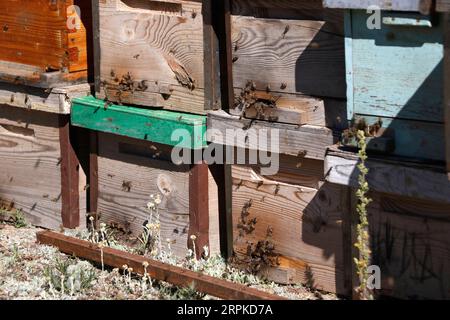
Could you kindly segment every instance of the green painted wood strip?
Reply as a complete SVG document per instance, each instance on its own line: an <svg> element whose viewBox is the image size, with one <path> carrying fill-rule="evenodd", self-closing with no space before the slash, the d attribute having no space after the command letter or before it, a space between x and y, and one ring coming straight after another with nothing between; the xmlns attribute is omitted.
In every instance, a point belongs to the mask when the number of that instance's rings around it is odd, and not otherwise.
<svg viewBox="0 0 450 320"><path fill-rule="evenodd" d="M97 131L106 132L148 141L174 146L178 146L191 149L200 149L206 146L205 131L206 133L206 117L202 116L162 110L153 110L126 106L112 105L106 106L104 101L90 96L72 100L71 120L73 125Z"/></svg>

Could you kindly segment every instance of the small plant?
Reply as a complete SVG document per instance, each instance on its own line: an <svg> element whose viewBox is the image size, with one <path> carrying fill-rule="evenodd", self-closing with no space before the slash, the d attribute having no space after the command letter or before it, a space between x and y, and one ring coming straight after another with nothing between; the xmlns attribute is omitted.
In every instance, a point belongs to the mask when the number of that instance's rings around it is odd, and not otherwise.
<svg viewBox="0 0 450 320"><path fill-rule="evenodd" d="M367 195L369 191L369 186L366 177L369 171L365 164L367 157L366 149L367 147L364 131L360 130L357 133L359 149L360 149L358 155L360 160L358 167L360 173L358 178L359 186L356 195L358 202L356 209L358 214L359 222L357 226L357 240L354 246L358 249L359 253L358 257L353 259L356 265L356 269L359 279L359 286L356 290L361 300L370 300L374 298L368 287L368 269L371 258L371 253L369 241L369 224L367 212L367 207L372 201Z"/></svg>
<svg viewBox="0 0 450 320"><path fill-rule="evenodd" d="M143 227L143 231L140 237L139 236L140 245L138 249L138 253L146 256L148 252L154 257L162 254L162 250L161 229L159 207L162 201L161 197L158 193L158 195L150 195L150 200L147 204L147 210L149 214L148 219L144 222Z"/></svg>
<svg viewBox="0 0 450 320"><path fill-rule="evenodd" d="M87 262L68 259L62 259L57 258L54 264L47 266L44 270L44 275L47 281L49 287L49 291L54 293L56 290L62 294L68 294L72 296L77 292L83 291L92 287L92 284L95 279L95 272L92 266Z"/></svg>
<svg viewBox="0 0 450 320"><path fill-rule="evenodd" d="M12 211L10 219L15 228L25 228L27 225L27 223L24 215L21 209L16 209Z"/></svg>

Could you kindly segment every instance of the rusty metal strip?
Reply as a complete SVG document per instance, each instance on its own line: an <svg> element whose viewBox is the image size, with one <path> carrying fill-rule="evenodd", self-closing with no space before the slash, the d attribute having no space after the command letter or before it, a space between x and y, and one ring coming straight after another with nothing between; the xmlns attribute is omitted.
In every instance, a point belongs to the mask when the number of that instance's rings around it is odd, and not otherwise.
<svg viewBox="0 0 450 320"><path fill-rule="evenodd" d="M285 300L282 297L220 279L209 276L199 273L146 258L141 256L110 248L103 248L103 263L111 267L120 268L124 265L133 268L134 272L138 274L144 274L143 262L148 262L147 273L154 279L164 281L179 286L193 286L197 291L224 299L235 300ZM101 263L101 249L96 245L90 242L70 237L51 231L42 231L37 234L37 241L42 244L55 246L64 253L99 263Z"/></svg>
<svg viewBox="0 0 450 320"><path fill-rule="evenodd" d="M62 217L63 227L72 229L78 227L80 224L79 190L79 170L80 164L70 139L70 115L59 115L59 122L60 149L61 153L61 189L62 209L61 213Z"/></svg>
<svg viewBox="0 0 450 320"><path fill-rule="evenodd" d="M188 247L193 249L193 244L191 238L192 235L196 236L195 244L196 242L196 255L199 259L203 253L203 249L205 246L210 247L209 244L209 179L208 175L209 171L207 163L201 163L192 166L189 177L189 223L190 225L188 235Z"/></svg>

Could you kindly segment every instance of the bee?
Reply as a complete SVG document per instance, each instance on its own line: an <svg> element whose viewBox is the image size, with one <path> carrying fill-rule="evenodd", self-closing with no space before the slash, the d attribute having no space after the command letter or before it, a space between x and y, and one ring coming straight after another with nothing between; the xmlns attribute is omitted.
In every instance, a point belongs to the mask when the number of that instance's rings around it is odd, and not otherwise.
<svg viewBox="0 0 450 320"><path fill-rule="evenodd" d="M122 186L122 191L126 192L130 192L131 191L132 183L131 181L123 181Z"/></svg>
<svg viewBox="0 0 450 320"><path fill-rule="evenodd" d="M287 25L284 30L282 36L283 40L284 39L286 35L289 31L290 29L290 27L291 26Z"/></svg>

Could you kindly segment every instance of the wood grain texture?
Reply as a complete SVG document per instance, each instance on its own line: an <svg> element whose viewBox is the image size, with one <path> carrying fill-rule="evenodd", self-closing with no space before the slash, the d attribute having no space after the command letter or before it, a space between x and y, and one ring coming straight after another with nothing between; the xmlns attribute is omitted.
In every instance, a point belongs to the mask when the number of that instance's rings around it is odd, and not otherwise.
<svg viewBox="0 0 450 320"><path fill-rule="evenodd" d="M190 191L189 186L190 166L177 166L164 159L158 159L156 148L160 150L161 145L103 133L99 133L98 152L98 213L103 221L109 224L115 224L137 235L142 234L142 225L150 217L145 207L150 200L150 194L160 194L163 198L160 206L161 236L163 240L168 239L176 241L171 247L174 254L182 257L186 255L189 227L190 203L189 197ZM218 248L218 244L211 243L211 248ZM219 218L217 217L210 217L213 222ZM212 188L212 196L218 192ZM217 210L212 208L211 212L216 214ZM199 190L192 190L192 192L202 192ZM144 149L148 153L141 153ZM154 159L150 154L156 155ZM166 246L165 240L162 246Z"/></svg>
<svg viewBox="0 0 450 320"><path fill-rule="evenodd" d="M0 108L0 155L2 166L0 173L0 199L14 203L14 208L22 210L30 223L34 225L52 229L59 229L63 222L61 216L63 207L62 190L61 186L62 180L59 115L37 111L30 111L3 105ZM84 216L85 205L81 202L86 200L85 196L81 196L79 205L80 209L79 215ZM76 191L81 192L85 187L85 179L80 176L78 189L74 187Z"/></svg>
<svg viewBox="0 0 450 320"><path fill-rule="evenodd" d="M450 183L447 178L446 172L442 166L427 165L423 163L410 163L396 159L369 157L367 164L369 171L367 178L371 189L380 192L420 199L437 201L445 203L450 203ZM357 187L358 183L358 168L357 170L358 159L357 154L350 152L344 152L334 148L329 150L325 159L325 164L326 180L332 183L348 186Z"/></svg>
<svg viewBox="0 0 450 320"><path fill-rule="evenodd" d="M88 43L87 36L91 31L90 1L80 1L76 0L64 1L59 0L51 2L43 0L30 1L4 0L0 5L0 21L2 21L2 31L0 35L0 47L3 54L1 58L0 69L1 78L10 82L23 82L27 84L46 87L49 83L40 76L50 72L61 71L61 81L64 77L66 81L86 81L87 76L88 50ZM14 63L17 69L7 68L8 63ZM26 72L31 66L35 67L35 73ZM79 17L73 6L77 6L81 9ZM70 30L68 26L76 26ZM69 73L74 73L70 76L66 77Z"/></svg>
<svg viewBox="0 0 450 320"><path fill-rule="evenodd" d="M400 298L409 298L448 299L450 295L450 281L448 271L450 264L450 240L448 236L450 229L450 205L437 202L426 202L411 198L403 198L395 196L390 196L379 193L375 193L370 196L375 200L369 207L369 221L372 251L374 259L373 263L380 266L382 273L382 293Z"/></svg>
<svg viewBox="0 0 450 320"><path fill-rule="evenodd" d="M450 1L448 0L437 0L436 3L436 11L439 12L443 12L447 13L450 12Z"/></svg>
<svg viewBox="0 0 450 320"><path fill-rule="evenodd" d="M81 166L73 145L71 139L70 120L70 116L66 115L62 116L59 116L59 135L61 155L60 165L61 177L61 190L62 208L61 212L62 218L62 223L63 227L73 229L77 228L80 224L80 192L79 188L80 184L80 172Z"/></svg>
<svg viewBox="0 0 450 320"><path fill-rule="evenodd" d="M187 242L187 246L194 251L196 257L200 259L205 253L204 247L210 247L209 242L209 186L209 174L208 165L202 162L193 165L190 171L189 180L189 191L195 190L195 192L189 192L189 236ZM191 237L196 236L195 245L195 249Z"/></svg>
<svg viewBox="0 0 450 320"><path fill-rule="evenodd" d="M240 254L246 253L247 241L254 243L265 238L267 228L271 226L273 230L273 242L277 253L281 255L278 270L272 270L268 275L277 276L277 281L292 283L301 282L326 291L344 293L343 269L342 232L342 214L345 210L345 198L342 193L344 189L336 185L326 184L319 189L308 188L298 185L268 180L260 176L249 167L233 166L233 229L235 249ZM249 201L253 201L249 209L249 219L258 218L254 231L241 237L237 226L244 207Z"/></svg>
<svg viewBox="0 0 450 320"><path fill-rule="evenodd" d="M303 126L299 126L261 121L253 121L248 129L249 125L252 120L241 119L237 116L230 115L223 111L208 112L208 131L208 141L223 145L227 145L247 149L267 151L271 146L281 154L285 154L297 156L301 154L308 159L314 159L323 160L325 155L326 148L334 143L335 139L332 130L323 127L307 125ZM258 145L248 142L258 141L258 133L262 140L267 142L266 147L262 144ZM227 139L227 133L238 134L239 139ZM245 135L248 135L248 140L244 139ZM277 133L279 138L277 139Z"/></svg>
<svg viewBox="0 0 450 320"><path fill-rule="evenodd" d="M233 84L235 88L243 88L249 80L256 84L257 89L288 93L300 93L317 96L345 98L345 70L343 24L343 14L339 11L335 11L331 14L327 14L321 5L321 1L261 1L233 0L232 5L231 28L231 39L233 50Z"/></svg>
<svg viewBox="0 0 450 320"><path fill-rule="evenodd" d="M5 83L0 83L0 104L23 108L30 110L42 111L61 114L70 114L71 108L71 100L75 98L84 97L90 94L90 85L86 83L82 84L59 88L56 88L49 90Z"/></svg>
<svg viewBox="0 0 450 320"><path fill-rule="evenodd" d="M205 56L204 35L204 14L202 1L172 1L171 4L149 5L144 2L135 2L115 0L108 0L100 2L100 75L102 86L97 93L98 97L130 104L161 107L169 109L203 114L205 107L205 90L209 96L208 100L209 108L216 108L220 106L220 101L210 98L218 96L213 88L219 81L211 81L217 77L213 74L219 70L215 66L216 56L209 46ZM127 90L119 89L119 81L129 73L135 83L145 83L145 90ZM208 42L210 46L216 46L210 24L207 28L210 38ZM205 70L210 77L205 84Z"/></svg>

